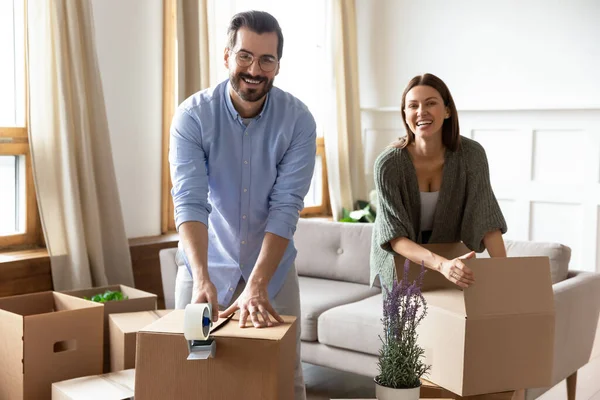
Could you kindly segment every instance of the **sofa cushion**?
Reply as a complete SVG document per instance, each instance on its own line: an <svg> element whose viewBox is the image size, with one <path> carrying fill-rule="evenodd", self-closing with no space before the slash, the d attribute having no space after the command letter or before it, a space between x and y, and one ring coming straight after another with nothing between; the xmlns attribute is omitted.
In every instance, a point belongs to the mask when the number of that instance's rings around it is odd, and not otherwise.
<svg viewBox="0 0 600 400"><path fill-rule="evenodd" d="M551 272L551 277L553 285L566 279L568 274L570 258L571 258L571 249L567 246L556 243L542 242L520 241L505 240L505 244L507 251L507 257L549 256ZM489 257L487 250L476 256L479 258Z"/></svg>
<svg viewBox="0 0 600 400"><path fill-rule="evenodd" d="M379 293L381 289L375 288L371 288L367 285L316 278L304 277L299 277L300 295L302 317L301 320L301 339L305 341L316 341L318 336L317 331L317 320L322 313L327 310L340 305L354 302Z"/></svg>
<svg viewBox="0 0 600 400"><path fill-rule="evenodd" d="M381 345L380 335L384 332L382 323L383 313L382 309L383 301L382 294L378 294L350 304L342 305L338 307L332 308L322 313L318 320L318 337L319 343L344 349L352 350L378 356Z"/></svg>
<svg viewBox="0 0 600 400"><path fill-rule="evenodd" d="M372 224L366 223L344 223L301 218L298 223L294 238L295 245L298 251L295 263L299 275L342 281L369 285L369 261L371 241Z"/></svg>

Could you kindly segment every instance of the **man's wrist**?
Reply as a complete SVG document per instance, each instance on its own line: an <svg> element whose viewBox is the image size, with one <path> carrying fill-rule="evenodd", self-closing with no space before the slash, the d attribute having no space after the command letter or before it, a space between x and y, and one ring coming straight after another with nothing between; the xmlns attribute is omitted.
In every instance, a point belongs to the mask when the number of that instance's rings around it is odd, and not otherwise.
<svg viewBox="0 0 600 400"><path fill-rule="evenodd" d="M258 270L257 266L256 266L248 281L248 285L255 287L267 287L269 282L269 279L265 276L261 274Z"/></svg>
<svg viewBox="0 0 600 400"><path fill-rule="evenodd" d="M198 267L200 268L191 268L192 272L192 277L195 282L201 282L207 280L209 281L210 279L207 268Z"/></svg>

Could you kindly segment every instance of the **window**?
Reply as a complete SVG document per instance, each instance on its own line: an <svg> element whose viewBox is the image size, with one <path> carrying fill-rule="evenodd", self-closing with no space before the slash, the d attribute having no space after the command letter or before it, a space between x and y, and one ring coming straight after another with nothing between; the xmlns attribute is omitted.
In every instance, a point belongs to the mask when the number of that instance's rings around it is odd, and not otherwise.
<svg viewBox="0 0 600 400"><path fill-rule="evenodd" d="M8 0L0 2L0 57L3 61L0 65L0 133L0 212L0 249L38 244L40 240L40 228L33 179L26 121L26 102L25 33L26 29L25 0Z"/></svg>
<svg viewBox="0 0 600 400"><path fill-rule="evenodd" d="M329 69L323 63L325 59L326 21L327 2L320 0L305 0L300 7L291 7L285 2L277 0L236 0L226 1L210 0L208 6L211 63L210 67L211 85L215 85L228 78L228 72L222 65L222 54L227 42L227 28L231 17L237 12L254 9L267 11L277 18L282 28L285 40L284 53L281 63L281 69L275 81L276 86L295 95L309 107L317 123L317 146L316 165L310 189L305 199L305 208L301 215L325 215L330 213L325 152L323 134L325 102L322 89L326 83L326 74ZM164 30L165 36L164 53L164 86L163 161L163 217L162 222L163 232L174 231L173 210L167 161L169 126L175 105L171 102L176 85L175 70L176 13L175 0L165 0L165 15Z"/></svg>

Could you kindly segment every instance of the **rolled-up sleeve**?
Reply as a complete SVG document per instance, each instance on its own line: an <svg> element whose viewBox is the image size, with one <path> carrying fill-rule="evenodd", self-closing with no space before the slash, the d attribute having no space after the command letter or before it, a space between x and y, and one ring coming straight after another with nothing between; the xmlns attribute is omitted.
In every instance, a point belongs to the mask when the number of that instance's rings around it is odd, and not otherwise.
<svg viewBox="0 0 600 400"><path fill-rule="evenodd" d="M416 234L413 228L401 195L400 186L403 179L403 171L400 165L398 156L395 149L388 149L381 154L377 159L374 166L375 180L375 185L378 200L377 217L374 226L374 231L375 245L380 247L386 251L395 254L390 242L395 238L406 237L416 242Z"/></svg>
<svg viewBox="0 0 600 400"><path fill-rule="evenodd" d="M266 227L266 231L290 240L295 232L300 212L304 206L304 199L309 190L315 166L316 148L316 126L313 116L307 111L297 121L290 146L277 167L277 177L269 199L269 213Z"/></svg>
<svg viewBox="0 0 600 400"><path fill-rule="evenodd" d="M175 113L170 130L170 139L169 158L171 179L173 186L171 191L174 207L174 217L177 230L182 223L190 221L198 221L208 226L208 216L211 211L211 207L208 201L208 180L206 155L202 147L202 132L200 122L184 109L179 108Z"/></svg>

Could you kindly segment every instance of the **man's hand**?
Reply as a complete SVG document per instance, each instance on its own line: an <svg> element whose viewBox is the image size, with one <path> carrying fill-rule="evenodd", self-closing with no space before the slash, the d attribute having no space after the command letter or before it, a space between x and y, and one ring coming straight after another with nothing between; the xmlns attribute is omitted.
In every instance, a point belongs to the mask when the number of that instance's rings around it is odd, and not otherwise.
<svg viewBox="0 0 600 400"><path fill-rule="evenodd" d="M212 308L212 321L217 323L218 317L218 303L217 292L215 287L213 283L209 280L202 280L200 281L194 280L192 292L192 296L191 301L192 304L201 303L209 303Z"/></svg>
<svg viewBox="0 0 600 400"><path fill-rule="evenodd" d="M270 327L274 325L270 315L280 323L285 322L273 308L268 299L267 286L249 282L243 291L235 302L218 316L224 319L239 309L240 313L239 326L243 328L246 326L246 322L249 315L253 324L257 328Z"/></svg>

